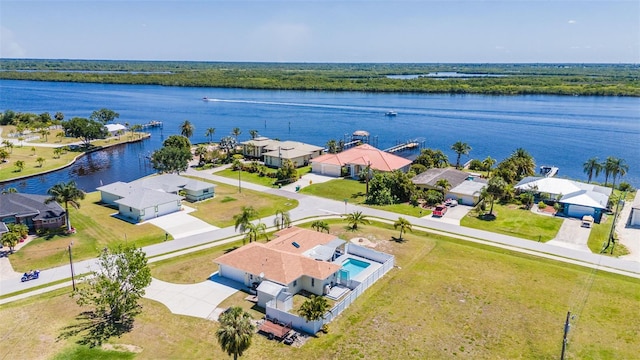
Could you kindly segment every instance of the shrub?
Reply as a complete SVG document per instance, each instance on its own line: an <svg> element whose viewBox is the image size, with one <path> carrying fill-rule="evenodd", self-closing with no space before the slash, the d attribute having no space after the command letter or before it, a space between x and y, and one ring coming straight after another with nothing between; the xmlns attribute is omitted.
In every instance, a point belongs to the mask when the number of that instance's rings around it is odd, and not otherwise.
<svg viewBox="0 0 640 360"><path fill-rule="evenodd" d="M630 192L636 190L627 182L622 182L618 185L618 189L621 191L625 191Z"/></svg>
<svg viewBox="0 0 640 360"><path fill-rule="evenodd" d="M469 168L470 170L481 171L485 170L484 164L480 160L476 159L472 159L469 165Z"/></svg>
<svg viewBox="0 0 640 360"><path fill-rule="evenodd" d="M542 201L541 200L538 204L538 208L542 210L543 209L545 209L547 205Z"/></svg>

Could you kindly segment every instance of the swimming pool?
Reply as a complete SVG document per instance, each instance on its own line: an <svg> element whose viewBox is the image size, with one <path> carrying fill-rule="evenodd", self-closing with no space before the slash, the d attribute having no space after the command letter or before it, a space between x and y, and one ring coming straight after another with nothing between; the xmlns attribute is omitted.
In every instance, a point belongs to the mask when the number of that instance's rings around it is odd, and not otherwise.
<svg viewBox="0 0 640 360"><path fill-rule="evenodd" d="M365 269L370 266L370 263L363 261L351 258L346 259L342 264L342 270L344 270L348 271L350 277L353 278Z"/></svg>

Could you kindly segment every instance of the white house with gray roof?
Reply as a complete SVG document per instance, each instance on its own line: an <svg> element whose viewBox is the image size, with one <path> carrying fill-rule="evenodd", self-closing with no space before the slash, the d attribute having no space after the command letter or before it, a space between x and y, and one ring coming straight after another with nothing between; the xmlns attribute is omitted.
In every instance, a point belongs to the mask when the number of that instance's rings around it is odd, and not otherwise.
<svg viewBox="0 0 640 360"><path fill-rule="evenodd" d="M257 137L257 138L243 142L243 155L263 159L266 166L279 168L285 159L289 160L297 167L306 166L311 159L322 155L324 148L322 147L295 141L283 141L275 140L264 137Z"/></svg>
<svg viewBox="0 0 640 360"><path fill-rule="evenodd" d="M101 202L118 208L120 216L136 222L144 221L181 210L182 206L181 202L184 197L180 195L181 191L188 201L198 201L213 197L215 193L215 185L210 183L187 178L173 174L164 174L147 178L140 179L129 183L117 182L96 188L101 192Z"/></svg>

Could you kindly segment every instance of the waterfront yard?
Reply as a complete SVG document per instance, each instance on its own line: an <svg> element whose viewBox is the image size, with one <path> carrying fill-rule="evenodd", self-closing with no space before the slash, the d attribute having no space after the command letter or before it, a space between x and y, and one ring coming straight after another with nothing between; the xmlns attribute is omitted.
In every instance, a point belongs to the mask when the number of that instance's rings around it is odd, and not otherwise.
<svg viewBox="0 0 640 360"><path fill-rule="evenodd" d="M272 187L276 183L277 179L272 177L266 176L261 176L257 173L252 173L245 171L241 171L233 170L230 168L218 171L214 174L232 179L240 179L240 181L244 181L268 187ZM312 167L308 166L305 166L297 169L298 176L299 178L305 174L309 173ZM274 174L277 172L277 169L267 167L267 173Z"/></svg>
<svg viewBox="0 0 640 360"><path fill-rule="evenodd" d="M423 233L417 230L405 235L407 241L400 243L390 240L399 233L390 225L380 224L361 226L359 233L345 230L345 222L330 221L331 232L344 238L367 237L377 244L376 249L395 254L397 267L370 288L335 321L331 323L328 334L319 334L300 348L293 348L257 335L242 359L286 358L309 359L346 359L469 358L556 358L560 354L563 326L567 311L575 315L569 335L568 358L634 358L640 342L640 323L628 320L637 318L637 305L640 300L640 280L599 272L567 264ZM99 349L91 350L75 344L72 339L55 341L64 327L72 324L80 309L68 298L70 288L5 305L0 310L4 325L2 337L12 345L7 351L7 357L39 358L80 359L93 350L92 357L107 355ZM144 299L142 314L136 321L133 331L109 342L138 352L135 359L181 358L226 359L215 338L216 322L172 314L161 304ZM229 244L207 253L178 258L166 263L169 269L182 259L184 267L215 269L211 261L219 253L238 244ZM239 303L250 309L252 305L243 299L246 294L238 293L223 306ZM39 337L24 337L37 322ZM163 261L153 265L154 277L163 268ZM113 358L132 358L130 353L116 353ZM252 314L257 317L261 312L253 310Z"/></svg>

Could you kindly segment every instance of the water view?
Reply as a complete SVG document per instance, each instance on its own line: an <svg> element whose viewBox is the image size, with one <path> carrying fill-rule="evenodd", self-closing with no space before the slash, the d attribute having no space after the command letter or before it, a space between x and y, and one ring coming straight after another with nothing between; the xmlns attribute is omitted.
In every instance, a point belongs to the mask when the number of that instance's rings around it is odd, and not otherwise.
<svg viewBox="0 0 640 360"><path fill-rule="evenodd" d="M490 156L500 161L518 147L526 148L534 157L538 166L551 165L560 167L559 176L587 180L581 166L588 158L597 157L602 160L609 156L621 157L630 165L629 173L621 179L640 187L640 99L616 97L445 95L255 90L216 88L189 88L156 86L12 81L2 80L0 84L0 110L10 109L18 112L63 112L66 120L76 116L87 117L95 110L107 107L121 114L117 122L133 124L163 121L163 129L150 129L151 138L139 143L121 146L89 155L74 165L55 173L17 181L0 183L0 187L15 186L22 192L45 193L50 186L62 180L75 179L83 190L92 191L98 186L115 181L130 181L154 172L145 157L158 148L167 136L179 133L179 124L185 120L191 121L195 127L192 143L207 142L205 135L207 128L215 128L215 141L230 134L234 127L241 128L240 142L249 139L249 131L254 129L264 136L286 140L295 140L323 146L331 139L342 140L356 130L367 130L378 148L385 149L404 141L418 139L427 147L442 149L453 163L456 155L449 147L457 141L467 142L473 149L463 161ZM395 117L384 116L390 110L397 112ZM602 174L596 181L605 181Z"/></svg>

